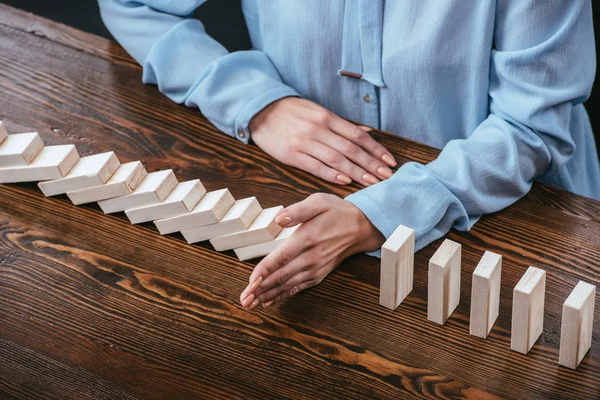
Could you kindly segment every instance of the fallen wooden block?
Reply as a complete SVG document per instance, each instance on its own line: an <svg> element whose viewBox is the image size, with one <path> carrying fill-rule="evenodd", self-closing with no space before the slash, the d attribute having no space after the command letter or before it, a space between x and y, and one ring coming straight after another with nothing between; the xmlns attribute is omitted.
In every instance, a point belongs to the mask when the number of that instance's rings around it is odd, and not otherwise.
<svg viewBox="0 0 600 400"><path fill-rule="evenodd" d="M105 153L87 156L80 159L64 178L39 183L38 186L46 197L53 196L66 193L72 191L102 185L107 182L120 165L120 162L113 151Z"/></svg>
<svg viewBox="0 0 600 400"><path fill-rule="evenodd" d="M450 240L446 239L438 249L430 260L429 264L428 279L428 319L439 324L443 325L459 304L460 298L461 258L461 245Z"/></svg>
<svg viewBox="0 0 600 400"><path fill-rule="evenodd" d="M590 284L582 281L579 281L564 303L563 308L559 354L559 364L572 369L576 369L579 364L591 347L594 313L596 286Z"/></svg>
<svg viewBox="0 0 600 400"><path fill-rule="evenodd" d="M188 181L179 183L162 203L154 204L142 207L138 207L124 210L127 216L132 224L135 224L187 214L194 208L207 191L199 179Z"/></svg>
<svg viewBox="0 0 600 400"><path fill-rule="evenodd" d="M0 168L0 183L5 183L28 182L63 178L69 172L79 159L79 155L74 145L60 145L56 146L50 146L44 147L29 165L23 166Z"/></svg>
<svg viewBox="0 0 600 400"><path fill-rule="evenodd" d="M140 184L142 180L146 177L147 173L144 167L140 161L125 163L120 166L105 184L93 187L67 192L69 199L76 205L99 201L115 197L122 196L132 193L135 188Z"/></svg>
<svg viewBox="0 0 600 400"><path fill-rule="evenodd" d="M6 128L3 123L3 121L0 121L0 144L5 140L8 135L7 129Z"/></svg>
<svg viewBox="0 0 600 400"><path fill-rule="evenodd" d="M511 349L522 353L526 355L542 333L543 329L546 271L536 268L530 266L518 283L513 291L512 323L511 330Z"/></svg>
<svg viewBox="0 0 600 400"><path fill-rule="evenodd" d="M255 197L252 197L236 201L219 222L212 224L180 231L188 243L194 243L211 239L217 237L245 230L249 227L262 210L262 208Z"/></svg>
<svg viewBox="0 0 600 400"><path fill-rule="evenodd" d="M7 135L5 139L0 142L0 168L23 166L29 165L40 152L45 145L37 132L32 132L30 133L24 133Z"/></svg>
<svg viewBox="0 0 600 400"><path fill-rule="evenodd" d="M489 251L486 251L473 273L472 282L471 300L470 321L470 334L485 339L491 330L499 314L499 306L501 282L501 276L502 256Z"/></svg>
<svg viewBox="0 0 600 400"><path fill-rule="evenodd" d="M235 201L228 189L223 189L206 193L190 213L178 216L156 220L154 223L161 234L163 235L183 230L190 229L218 222L225 214L234 203Z"/></svg>
<svg viewBox="0 0 600 400"><path fill-rule="evenodd" d="M160 203L168 196L178 183L175 174L171 169L167 170L149 173L144 178L131 194L100 201L98 203L103 212L107 214L124 211L131 208L145 206Z"/></svg>
<svg viewBox="0 0 600 400"><path fill-rule="evenodd" d="M276 238L282 229L275 221L276 216L283 208L281 205L263 210L256 218L247 230L235 233L214 238L209 241L217 251L224 251L270 241Z"/></svg>
<svg viewBox="0 0 600 400"><path fill-rule="evenodd" d="M400 225L385 242L381 249L380 291L380 305L390 309L395 310L408 294L412 291L413 286L415 232L413 229Z"/></svg>
<svg viewBox="0 0 600 400"><path fill-rule="evenodd" d="M265 256L269 254L282 244L285 240L293 234L300 225L296 225L295 227L283 228L274 240L238 248L234 249L236 256L242 261L244 261Z"/></svg>

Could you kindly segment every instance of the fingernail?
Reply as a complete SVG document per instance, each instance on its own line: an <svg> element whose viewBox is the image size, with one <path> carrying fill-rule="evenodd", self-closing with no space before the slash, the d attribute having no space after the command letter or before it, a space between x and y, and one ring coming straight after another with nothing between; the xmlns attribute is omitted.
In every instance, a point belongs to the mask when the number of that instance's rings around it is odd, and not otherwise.
<svg viewBox="0 0 600 400"><path fill-rule="evenodd" d="M280 216L276 218L276 223L283 227L288 225L291 221L291 217L287 216L283 217Z"/></svg>
<svg viewBox="0 0 600 400"><path fill-rule="evenodd" d="M351 178L346 175L342 174L338 174L336 177L337 180L344 184L349 184L352 182Z"/></svg>
<svg viewBox="0 0 600 400"><path fill-rule="evenodd" d="M259 303L260 301L257 297L250 305L248 308L249 311L253 310Z"/></svg>
<svg viewBox="0 0 600 400"><path fill-rule="evenodd" d="M242 305L245 309L247 306L247 304L251 302L255 297L254 293L251 293L250 295L245 298L242 304Z"/></svg>
<svg viewBox="0 0 600 400"><path fill-rule="evenodd" d="M377 170L378 173L386 178L390 178L393 174L393 173L390 168L384 167L379 167Z"/></svg>
<svg viewBox="0 0 600 400"><path fill-rule="evenodd" d="M251 288L251 290L253 290L261 283L263 279L262 276L258 276L260 277L256 279L254 283L252 283Z"/></svg>
<svg viewBox="0 0 600 400"><path fill-rule="evenodd" d="M367 126L361 125L358 127L365 131L369 132L373 130L372 128Z"/></svg>
<svg viewBox="0 0 600 400"><path fill-rule="evenodd" d="M379 180L374 176L370 174L367 173L363 175L363 179L367 182L371 184L374 184L379 183Z"/></svg>
<svg viewBox="0 0 600 400"><path fill-rule="evenodd" d="M263 303L263 308L265 308L265 309L272 305L274 302L275 301L271 300L265 303Z"/></svg>
<svg viewBox="0 0 600 400"><path fill-rule="evenodd" d="M394 167L398 164L397 163L394 158L387 154L385 154L380 158L387 164L392 167Z"/></svg>

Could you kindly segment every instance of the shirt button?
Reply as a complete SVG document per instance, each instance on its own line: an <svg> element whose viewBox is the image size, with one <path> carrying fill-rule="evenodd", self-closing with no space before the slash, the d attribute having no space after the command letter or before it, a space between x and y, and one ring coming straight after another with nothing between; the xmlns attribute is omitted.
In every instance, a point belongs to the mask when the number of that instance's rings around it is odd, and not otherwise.
<svg viewBox="0 0 600 400"><path fill-rule="evenodd" d="M363 101L366 103L370 103L371 101L370 95L369 94L365 94L363 98Z"/></svg>
<svg viewBox="0 0 600 400"><path fill-rule="evenodd" d="M237 135L238 133L238 137L242 139L246 138L246 134L244 130L243 129L239 129Z"/></svg>

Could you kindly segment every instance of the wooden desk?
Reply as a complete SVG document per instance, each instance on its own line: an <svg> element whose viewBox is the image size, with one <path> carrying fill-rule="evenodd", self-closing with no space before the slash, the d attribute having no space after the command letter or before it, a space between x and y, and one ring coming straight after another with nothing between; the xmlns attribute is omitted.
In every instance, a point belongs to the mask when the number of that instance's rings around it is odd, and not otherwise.
<svg viewBox="0 0 600 400"><path fill-rule="evenodd" d="M462 302L444 327L426 321L427 264L441 240L416 253L414 290L395 312L378 306L379 260L361 254L346 261L322 284L268 310L248 313L237 302L254 264L238 262L232 252L216 253L207 244L187 245L180 236L160 236L152 225L131 226L123 215L104 216L96 206L75 207L64 197L45 199L35 185L0 185L0 398L70 399L297 398L497 398L600 398L600 308L597 304L592 349L576 371L557 366L562 304L579 279L600 285L600 203L536 184L532 193L507 210L485 217L468 233L452 232L448 237L463 244ZM170 102L153 87L141 85L141 70L115 43L0 5L0 113L11 132L38 130L47 144L76 144L82 156L115 149L122 161L142 160L150 171L173 167L180 180L200 178L210 190L228 186L236 198L255 195L264 206L288 205L320 190L343 196L356 189L328 185L309 175L277 163L254 146L246 146L218 132L196 111ZM548 271L544 333L527 357L510 350L512 289L530 264ZM504 255L500 315L487 341L468 335L471 274L485 249ZM427 162L437 155L436 149L380 133L374 135L401 160Z"/></svg>

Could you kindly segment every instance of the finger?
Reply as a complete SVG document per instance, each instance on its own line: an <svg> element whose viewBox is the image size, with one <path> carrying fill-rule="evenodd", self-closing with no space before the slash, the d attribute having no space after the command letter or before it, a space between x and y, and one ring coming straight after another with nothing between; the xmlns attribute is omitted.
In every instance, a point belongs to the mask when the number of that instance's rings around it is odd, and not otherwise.
<svg viewBox="0 0 600 400"><path fill-rule="evenodd" d="M263 280L253 292L255 297L259 297L264 293L278 286L286 286L296 276L305 272L314 264L315 258L311 251L305 251L286 265L273 272L270 276Z"/></svg>
<svg viewBox="0 0 600 400"><path fill-rule="evenodd" d="M264 308L269 308L272 304L277 303L302 291L314 286L315 286L319 283L315 281L309 280L292 287L290 290L279 295L273 299L264 303L262 303Z"/></svg>
<svg viewBox="0 0 600 400"><path fill-rule="evenodd" d="M336 196L321 193L318 193L311 195L302 201L291 205L280 211L275 221L282 227L291 227L308 221L323 213L328 210L330 206L331 198ZM296 237L300 236L298 230L294 233ZM305 242L310 241L310 238L304 238Z"/></svg>
<svg viewBox="0 0 600 400"><path fill-rule="evenodd" d="M365 128L361 128L335 115L331 120L330 124L330 128L335 132L363 148L364 149L376 158L383 161L391 167L395 167L397 163L392 155L384 146L380 144L371 137Z"/></svg>
<svg viewBox="0 0 600 400"><path fill-rule="evenodd" d="M330 167L311 156L303 153L297 153L295 159L290 165L308 172L331 183L346 185L352 182L351 178L345 174Z"/></svg>
<svg viewBox="0 0 600 400"><path fill-rule="evenodd" d="M250 283L241 295L242 305L248 296L255 292L263 280L268 278L274 272L278 270L286 265L305 251L307 247L310 243L294 234L287 239L277 248L256 265L250 277Z"/></svg>
<svg viewBox="0 0 600 400"><path fill-rule="evenodd" d="M292 277L287 281L283 284L276 286L267 291L256 296L259 300L259 303L263 305L273 300L282 294L291 291L304 283L308 281L315 281L312 279L312 275L309 271L305 271Z"/></svg>
<svg viewBox="0 0 600 400"><path fill-rule="evenodd" d="M392 176L393 172L385 163L368 153L362 148L356 144L334 132L329 133L331 134L318 135L317 140L341 153L350 161L367 171L373 178L386 179ZM371 184L375 183L372 178L366 177L362 178ZM351 174L350 177L356 180ZM341 171L345 172L342 168Z"/></svg>
<svg viewBox="0 0 600 400"><path fill-rule="evenodd" d="M303 151L307 154L335 169L346 174L355 181L365 186L369 186L379 182L377 178L356 164L350 161L346 156L336 149L326 145L319 141L311 141ZM328 133L327 136L337 136L335 133Z"/></svg>

